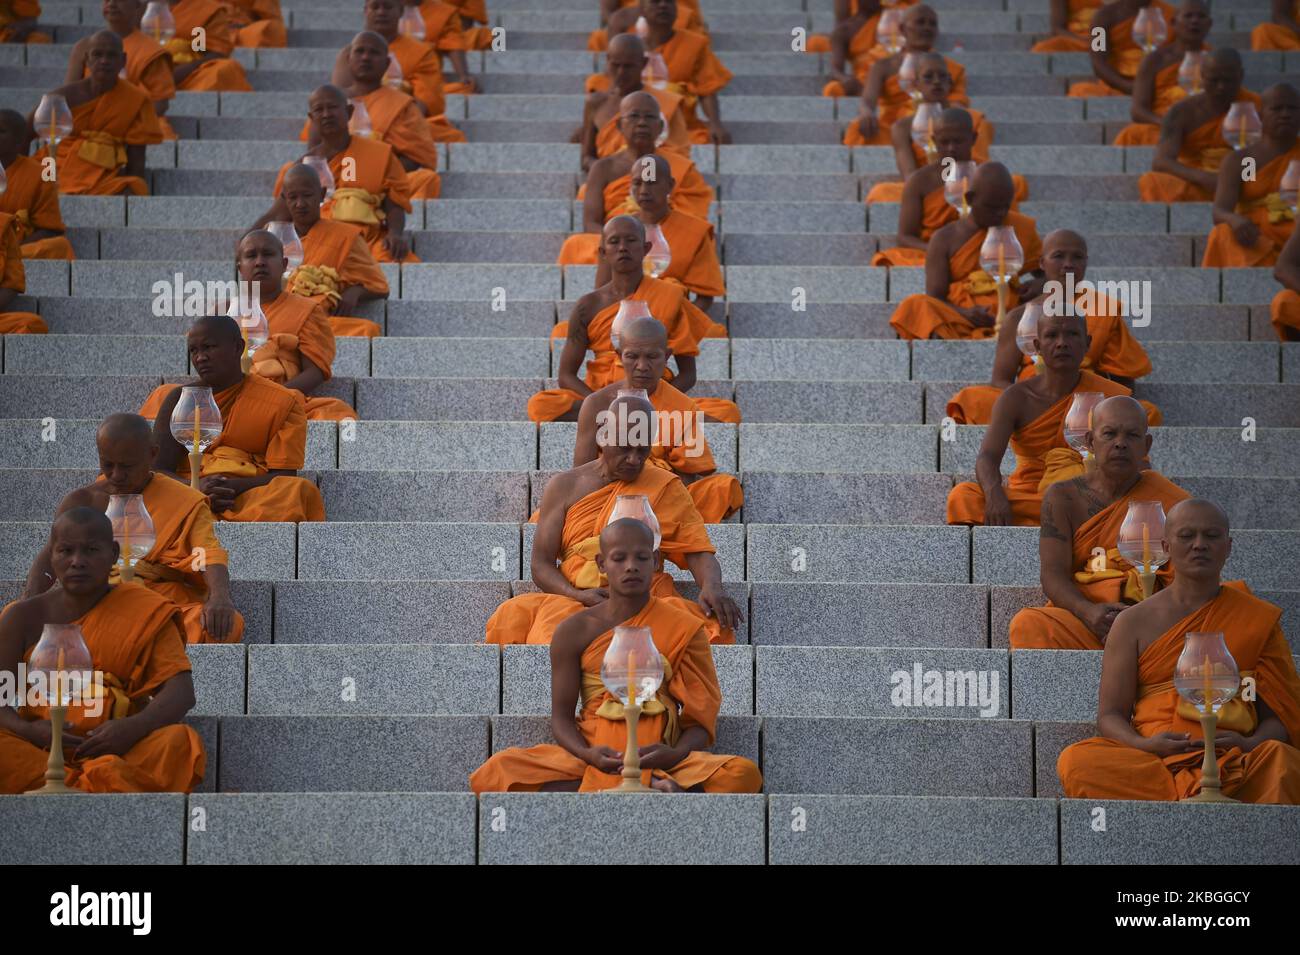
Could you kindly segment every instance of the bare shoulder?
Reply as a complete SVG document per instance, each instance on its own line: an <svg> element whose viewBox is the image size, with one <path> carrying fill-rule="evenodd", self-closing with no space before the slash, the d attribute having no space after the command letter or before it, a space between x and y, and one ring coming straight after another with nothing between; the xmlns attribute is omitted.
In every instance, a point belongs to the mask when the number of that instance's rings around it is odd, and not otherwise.
<svg viewBox="0 0 1300 955"><path fill-rule="evenodd" d="M59 504L56 513L61 514L75 507L94 507L101 509L107 506L109 495L97 485L93 483L76 489L68 493Z"/></svg>
<svg viewBox="0 0 1300 955"><path fill-rule="evenodd" d="M595 607L587 608L565 619L554 631L551 644L551 660L577 658L597 636L611 628L606 620L607 608L603 603Z"/></svg>

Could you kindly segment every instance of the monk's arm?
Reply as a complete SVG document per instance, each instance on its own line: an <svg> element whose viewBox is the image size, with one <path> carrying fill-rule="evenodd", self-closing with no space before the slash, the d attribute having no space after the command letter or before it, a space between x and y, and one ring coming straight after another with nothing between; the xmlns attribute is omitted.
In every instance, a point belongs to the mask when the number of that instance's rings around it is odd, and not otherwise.
<svg viewBox="0 0 1300 955"><path fill-rule="evenodd" d="M888 74L887 60L879 60L870 67L862 92L859 125L863 135L869 138L875 134L877 127L877 116L878 106Z"/></svg>
<svg viewBox="0 0 1300 955"><path fill-rule="evenodd" d="M678 391L687 392L697 383L696 360L695 356L674 355L674 359L678 369L678 373L673 380L673 385Z"/></svg>
<svg viewBox="0 0 1300 955"><path fill-rule="evenodd" d="M1101 736L1147 751L1149 741L1134 729L1131 721L1137 694L1138 667L1137 638L1139 628L1133 626L1120 615L1112 628L1104 649L1098 703L1097 730Z"/></svg>
<svg viewBox="0 0 1300 955"><path fill-rule="evenodd" d="M458 82L470 87L472 92L477 90L477 84L469 71L464 50L454 49L445 51L449 57Z"/></svg>
<svg viewBox="0 0 1300 955"><path fill-rule="evenodd" d="M891 129L891 140L899 173L906 180L917 170L915 155L912 148L911 132L913 116L907 116L896 120Z"/></svg>
<svg viewBox="0 0 1300 955"><path fill-rule="evenodd" d="M1293 0L1272 0L1270 21L1285 27L1300 37L1300 22L1293 15Z"/></svg>
<svg viewBox="0 0 1300 955"><path fill-rule="evenodd" d="M16 289L8 287L0 287L0 312L5 312L16 297L18 293Z"/></svg>
<svg viewBox="0 0 1300 955"><path fill-rule="evenodd" d="M188 452L174 437L171 431L170 424L173 411L181 393L181 389L178 385L162 402L154 422L154 436L159 448L155 458L153 469L175 480L181 480L177 473L177 468Z"/></svg>
<svg viewBox="0 0 1300 955"><path fill-rule="evenodd" d="M551 730L557 743L575 757L588 761L587 753L591 747L576 725L575 712L578 700L581 668L581 655L577 648L577 635L573 632L576 628L567 625L567 620L555 630L550 647L552 709L551 714Z"/></svg>
<svg viewBox="0 0 1300 955"><path fill-rule="evenodd" d="M1076 585L1073 575L1073 528L1069 519L1065 492L1060 484L1050 486L1043 498L1040 521L1040 583L1045 595L1054 605L1067 610L1087 624L1089 612L1095 607Z"/></svg>
<svg viewBox="0 0 1300 955"><path fill-rule="evenodd" d="M104 755L125 755L136 744L158 729L180 723L196 703L191 672L186 671L177 674L165 681L145 707L135 714L119 719L111 719L91 729L73 754L78 759L89 759Z"/></svg>
<svg viewBox="0 0 1300 955"><path fill-rule="evenodd" d="M581 135L581 166L586 171L597 157L595 114L599 103L604 99L601 93L591 93L585 100L583 109Z"/></svg>
<svg viewBox="0 0 1300 955"><path fill-rule="evenodd" d="M975 463L976 478L984 493L985 499L985 524L989 526L1004 526L1010 523L1010 505L1002 484L1001 462L1017 422L1015 410L1017 398L1011 389L1007 389L996 400Z"/></svg>
<svg viewBox="0 0 1300 955"><path fill-rule="evenodd" d="M831 54L830 71L832 79L839 82L847 95L853 95L860 91L861 83L854 74L849 59L850 40L861 26L855 17L837 23L830 35Z"/></svg>
<svg viewBox="0 0 1300 955"><path fill-rule="evenodd" d="M330 83L343 89L350 87L354 80L348 65L348 59L349 47L344 46L338 53L331 74Z"/></svg>
<svg viewBox="0 0 1300 955"><path fill-rule="evenodd" d="M1113 11L1107 6L1102 6L1093 17L1091 29L1095 30L1099 25L1107 31L1107 42L1102 50L1090 49L1090 59L1095 75L1104 82L1124 93L1131 95L1134 87L1133 81L1123 75L1109 62L1109 31Z"/></svg>
<svg viewBox="0 0 1300 955"><path fill-rule="evenodd" d="M276 196L268 210L255 221L251 228L256 229L264 228L268 222L277 221L291 221L291 216L285 199L281 196Z"/></svg>
<svg viewBox="0 0 1300 955"><path fill-rule="evenodd" d="M75 43L69 56L67 68L65 72L64 84L71 84L81 80L85 72L88 43L88 39L82 39Z"/></svg>
<svg viewBox="0 0 1300 955"><path fill-rule="evenodd" d="M1179 155L1186 132L1185 111L1175 105L1161 121L1160 137L1152 161L1152 170L1173 175L1195 184L1210 192L1215 192L1217 180L1215 173L1182 164L1179 160Z"/></svg>
<svg viewBox="0 0 1300 955"><path fill-rule="evenodd" d="M912 175L908 179L904 189L899 208L898 231L896 240L899 247L927 250L929 243L921 237L923 225L923 209L920 184L916 176ZM943 294L946 295L946 285ZM908 151L910 158L910 147Z"/></svg>
<svg viewBox="0 0 1300 955"><path fill-rule="evenodd" d="M230 578L228 568L225 564L205 564L203 575L208 588L208 596L204 606L204 626L216 639L224 639L233 621L230 617L224 617L220 624L208 619L209 615L228 610L233 612L234 608L230 590Z"/></svg>
<svg viewBox="0 0 1300 955"><path fill-rule="evenodd" d="M583 232L601 234L605 222L604 189L607 182L607 165L603 160L593 164L587 178L583 209Z"/></svg>
<svg viewBox="0 0 1300 955"><path fill-rule="evenodd" d="M1293 291L1300 292L1300 229L1294 230L1279 254L1274 273L1274 277L1282 286Z"/></svg>
<svg viewBox="0 0 1300 955"><path fill-rule="evenodd" d="M1257 725L1255 732L1248 737L1241 737L1237 734L1227 734L1220 732L1216 734L1216 742L1222 745L1224 735L1230 737L1229 742L1234 742L1231 737L1238 737L1237 745L1248 752L1266 740L1273 740L1294 745L1297 741L1291 740L1284 723L1262 697L1256 700Z"/></svg>
<svg viewBox="0 0 1300 955"><path fill-rule="evenodd" d="M222 54L212 50L194 51L197 57L193 61L175 66L173 70L173 80L178 87L187 77L209 61L229 58L229 54Z"/></svg>
<svg viewBox="0 0 1300 955"><path fill-rule="evenodd" d="M598 453L596 438L598 426L597 422L598 414L596 406L596 399L589 396L582 404L579 411L577 432L572 466L576 467L594 460Z"/></svg>
<svg viewBox="0 0 1300 955"><path fill-rule="evenodd" d="M326 380L324 371L304 355L302 359L302 368L299 374L284 382L284 387L296 390L307 396L311 395L316 387Z"/></svg>
<svg viewBox="0 0 1300 955"><path fill-rule="evenodd" d="M721 567L715 555L707 552L688 553L685 558L688 570L700 588L698 601L708 615L715 618L722 626L731 628L743 621L744 617L736 603L727 596L723 588Z"/></svg>
<svg viewBox="0 0 1300 955"><path fill-rule="evenodd" d="M1130 113L1132 122L1158 125L1162 119L1154 112L1155 92L1155 85L1158 63L1156 54L1152 53L1143 58L1133 82Z"/></svg>
<svg viewBox="0 0 1300 955"><path fill-rule="evenodd" d="M294 477L298 475L295 469L273 469L263 474L250 476L224 475L218 476L224 485L234 491L235 497L251 489L267 485L276 478L282 476Z"/></svg>
<svg viewBox="0 0 1300 955"><path fill-rule="evenodd" d="M1213 222L1227 224L1233 232L1237 242L1245 247L1252 247L1258 239L1260 229L1250 218L1237 212L1236 207L1240 197L1242 168L1244 153L1239 151L1225 157L1219 169L1212 212Z"/></svg>
<svg viewBox="0 0 1300 955"><path fill-rule="evenodd" d="M390 198L385 197L383 205L386 218L386 231L384 239L384 246L395 259L400 261L410 252L410 245L405 228L405 210Z"/></svg>
<svg viewBox="0 0 1300 955"><path fill-rule="evenodd" d="M995 386L1003 390L1015 383L1018 378L1023 363L1022 359L1023 355L1016 341L1018 323L1023 314L1025 306L1021 305L1010 310L999 332L995 352L991 382Z"/></svg>
<svg viewBox="0 0 1300 955"><path fill-rule="evenodd" d="M1069 29L1069 0L1050 0L1050 25L1052 35L1061 36L1074 36Z"/></svg>
<svg viewBox="0 0 1300 955"><path fill-rule="evenodd" d="M353 316L359 305L364 301L386 298L386 297L370 291L360 284L349 286L342 291L336 310L336 314L346 316Z"/></svg>
<svg viewBox="0 0 1300 955"><path fill-rule="evenodd" d="M572 391L583 397L593 392L578 376L578 370L586 354L588 346L586 319L580 318L575 310L569 321L567 338L561 353L557 379L559 387Z"/></svg>
<svg viewBox="0 0 1300 955"><path fill-rule="evenodd" d="M563 530L567 508L563 499L562 478L556 478L549 483L544 491L539 511L530 564L531 580L544 592L565 596L590 606L607 597L607 592L599 589L583 590L573 587L557 566L563 534Z"/></svg>
<svg viewBox="0 0 1300 955"><path fill-rule="evenodd" d="M0 673L9 673L14 685L18 685L17 672L25 650L24 630L32 624L28 617L35 613L34 609L12 604L0 617ZM6 705L0 707L0 729L43 749L50 746L51 726L49 720L27 720L22 717L17 707ZM80 737L71 735L65 729L64 736L65 745L74 746L80 743Z"/></svg>
<svg viewBox="0 0 1300 955"><path fill-rule="evenodd" d="M144 179L146 175L146 146L142 144L138 145L128 144L125 148L127 158L124 168L124 174Z"/></svg>
<svg viewBox="0 0 1300 955"><path fill-rule="evenodd" d="M711 134L715 142L725 145L731 144L731 137L722 121L720 107L717 92L699 96L699 103L707 118Z"/></svg>

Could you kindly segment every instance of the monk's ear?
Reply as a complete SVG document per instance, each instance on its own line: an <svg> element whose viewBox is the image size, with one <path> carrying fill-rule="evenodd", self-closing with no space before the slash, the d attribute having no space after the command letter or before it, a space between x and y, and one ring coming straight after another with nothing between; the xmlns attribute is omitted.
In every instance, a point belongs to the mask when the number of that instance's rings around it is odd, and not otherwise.
<svg viewBox="0 0 1300 955"><path fill-rule="evenodd" d="M1145 437L1145 451L1148 456L1152 446L1153 440L1153 436L1148 432Z"/></svg>
<svg viewBox="0 0 1300 955"><path fill-rule="evenodd" d="M598 569L601 573L605 573L605 559L603 554L598 550L595 556L595 562Z"/></svg>

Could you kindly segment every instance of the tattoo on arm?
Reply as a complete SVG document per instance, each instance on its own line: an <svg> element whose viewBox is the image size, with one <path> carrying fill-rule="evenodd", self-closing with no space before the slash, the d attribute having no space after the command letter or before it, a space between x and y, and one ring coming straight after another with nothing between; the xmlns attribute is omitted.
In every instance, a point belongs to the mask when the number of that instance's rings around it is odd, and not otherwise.
<svg viewBox="0 0 1300 955"><path fill-rule="evenodd" d="M1072 539L1058 528L1055 521L1054 508L1050 501L1045 500L1041 515L1040 539L1052 539L1068 542Z"/></svg>

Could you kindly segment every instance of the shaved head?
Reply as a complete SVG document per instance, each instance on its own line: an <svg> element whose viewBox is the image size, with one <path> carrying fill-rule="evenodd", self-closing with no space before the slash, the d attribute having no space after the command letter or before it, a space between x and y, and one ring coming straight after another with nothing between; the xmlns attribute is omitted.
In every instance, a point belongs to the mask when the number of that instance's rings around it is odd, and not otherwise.
<svg viewBox="0 0 1300 955"><path fill-rule="evenodd" d="M1105 399L1094 406L1091 416L1094 428L1100 427L1102 422L1113 422L1119 424L1131 424L1145 433L1148 429L1147 412L1140 402L1130 396L1117 395Z"/></svg>
<svg viewBox="0 0 1300 955"><path fill-rule="evenodd" d="M644 43L635 33L620 33L610 39L607 48L607 56L611 57L616 56L637 57L644 58L646 54Z"/></svg>
<svg viewBox="0 0 1300 955"><path fill-rule="evenodd" d="M111 46L120 52L124 52L124 47L121 38L115 33L109 30L102 30L93 34L90 39L88 45L92 47L102 47Z"/></svg>
<svg viewBox="0 0 1300 955"><path fill-rule="evenodd" d="M211 315L198 318L191 327L190 332L211 333L219 340L225 340L238 343L242 352L244 344L241 327L235 319L226 315Z"/></svg>
<svg viewBox="0 0 1300 955"><path fill-rule="evenodd" d="M634 162L631 172L631 177L633 184L639 181L657 183L664 182L674 184L670 162L662 155L655 153L650 153L640 157Z"/></svg>
<svg viewBox="0 0 1300 955"><path fill-rule="evenodd" d="M1190 498L1176 504L1168 513L1166 521L1166 535L1172 537L1175 528L1186 525L1209 526L1217 527L1226 533L1231 530L1228 514L1215 502L1202 498Z"/></svg>
<svg viewBox="0 0 1300 955"><path fill-rule="evenodd" d="M316 88L310 95L309 100L314 101L322 99L327 99L333 102L346 107L348 104L348 96L342 89L337 86L330 84L326 84Z"/></svg>
<svg viewBox="0 0 1300 955"><path fill-rule="evenodd" d="M152 423L140 415L129 413L118 413L109 416L102 422L97 432L97 440L110 442L137 441L147 445L154 440Z"/></svg>
<svg viewBox="0 0 1300 955"><path fill-rule="evenodd" d="M972 117L968 111L959 107L947 107L940 113L940 126L955 130L960 130L974 136L974 126Z"/></svg>
<svg viewBox="0 0 1300 955"><path fill-rule="evenodd" d="M53 522L50 538L53 543L74 535L87 537L110 544L114 543L112 524L105 512L86 506L72 507L58 516Z"/></svg>
<svg viewBox="0 0 1300 955"><path fill-rule="evenodd" d="M634 319L626 324L621 331L621 341L624 345L633 343L655 345L667 348L668 342L667 330L660 321L652 317L643 317Z"/></svg>
<svg viewBox="0 0 1300 955"><path fill-rule="evenodd" d="M281 184L287 186L292 182L296 184L312 184L320 188L320 177L316 170L302 163L295 163L286 170Z"/></svg>
<svg viewBox="0 0 1300 955"><path fill-rule="evenodd" d="M641 89L625 96L620 102L620 113L626 113L638 108L652 110L659 114L658 100L648 92Z"/></svg>
<svg viewBox="0 0 1300 955"><path fill-rule="evenodd" d="M633 518L620 518L607 525L600 534L600 544L602 552L608 553L616 542L639 545L649 548L653 548L654 534L650 527L643 521Z"/></svg>
<svg viewBox="0 0 1300 955"><path fill-rule="evenodd" d="M382 48L386 54L389 48L388 41L379 33L372 31L362 31L354 36L349 46L354 46L360 43L368 43Z"/></svg>
<svg viewBox="0 0 1300 955"><path fill-rule="evenodd" d="M646 235L644 225L639 219L631 215L623 214L611 218L602 229L602 237L609 237L616 234L630 232L638 237L644 244Z"/></svg>
<svg viewBox="0 0 1300 955"><path fill-rule="evenodd" d="M968 194L970 210L975 223L983 229L1003 225L1015 197L1015 183L1006 165L991 161L979 166L972 180Z"/></svg>
<svg viewBox="0 0 1300 955"><path fill-rule="evenodd" d="M252 229L242 234L237 247L242 248L251 240L270 243L279 255L283 255L283 244L279 238L271 232L265 229Z"/></svg>
<svg viewBox="0 0 1300 955"><path fill-rule="evenodd" d="M1087 254L1087 241L1080 233L1067 229L1058 229L1049 233L1043 240L1043 250L1045 254L1052 249L1069 247L1079 249Z"/></svg>
<svg viewBox="0 0 1300 955"><path fill-rule="evenodd" d="M1226 71L1233 71L1239 74L1244 72L1243 62L1239 51L1232 47L1220 47L1208 53L1204 68L1211 65Z"/></svg>

